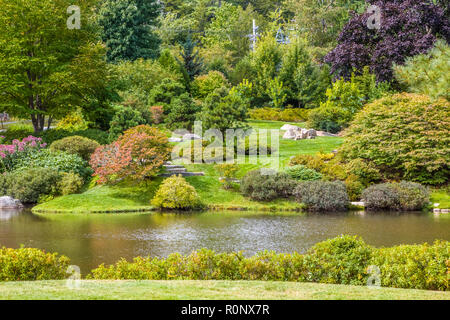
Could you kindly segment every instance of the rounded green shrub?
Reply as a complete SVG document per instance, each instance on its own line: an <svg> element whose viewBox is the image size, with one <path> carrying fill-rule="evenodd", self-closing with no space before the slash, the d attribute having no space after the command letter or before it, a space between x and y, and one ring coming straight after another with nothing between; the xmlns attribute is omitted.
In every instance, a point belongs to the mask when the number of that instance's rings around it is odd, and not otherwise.
<svg viewBox="0 0 450 320"><path fill-rule="evenodd" d="M79 193L82 188L84 184L84 182L83 178L78 175L74 173L70 172L71 173L63 173L59 182L58 183L58 190L61 195L67 195L72 194Z"/></svg>
<svg viewBox="0 0 450 320"><path fill-rule="evenodd" d="M400 183L388 183L373 185L363 191L362 196L362 200L365 204L366 209L374 211L387 210L403 210L407 211L420 210L427 206L430 200L429 199L430 195L428 189L418 183L401 181Z"/></svg>
<svg viewBox="0 0 450 320"><path fill-rule="evenodd" d="M19 200L23 203L37 203L41 195L55 195L59 194L57 185L61 178L61 174L54 168L29 168L19 171L15 171L4 174L0 178L0 182L2 194L7 195Z"/></svg>
<svg viewBox="0 0 450 320"><path fill-rule="evenodd" d="M74 154L78 155L85 160L89 162L91 154L101 145L99 143L91 139L79 136L73 136L67 137L56 141L51 144L50 150L55 151L62 151L66 152L70 154Z"/></svg>
<svg viewBox="0 0 450 320"><path fill-rule="evenodd" d="M357 114L353 122L346 132L346 138L343 146L340 151L347 161L354 159L362 159L376 167L387 179L403 179L433 185L443 184L447 182L450 176L450 101L443 99L432 101L428 97L423 95L403 93L385 97L365 106L363 110Z"/></svg>
<svg viewBox="0 0 450 320"><path fill-rule="evenodd" d="M361 239L355 236L350 236L346 235L318 243L310 249L308 251L304 258L305 267L309 272L307 277L307 281L335 284L360 285L365 285L367 281L367 268L372 257L374 249L368 245Z"/></svg>
<svg viewBox="0 0 450 320"><path fill-rule="evenodd" d="M294 179L302 181L310 181L321 180L323 175L319 173L313 169L310 169L303 165L295 165L297 166L288 167L285 171L288 175Z"/></svg>
<svg viewBox="0 0 450 320"><path fill-rule="evenodd" d="M4 248L0 248L0 281L23 281L46 280L51 280L66 279L68 276L67 272L70 260L65 256L60 256L56 253L47 253L44 251L38 249L28 248L12 249L2 247Z"/></svg>
<svg viewBox="0 0 450 320"><path fill-rule="evenodd" d="M304 182L300 182L295 189L294 194L298 202L305 204L310 211L343 211L348 209L349 203L349 197L344 183L340 181L336 181L332 182L328 181L306 181Z"/></svg>
<svg viewBox="0 0 450 320"><path fill-rule="evenodd" d="M194 187L192 186L181 176L173 176L164 180L157 191L155 196L151 202L152 205L159 208L170 209L180 209L178 210L197 209L202 207L200 199Z"/></svg>
<svg viewBox="0 0 450 320"><path fill-rule="evenodd" d="M229 88L230 84L222 72L218 71L211 71L207 73L209 74L197 76L191 84L191 88L192 94L195 98L203 100L211 93L215 90L224 86Z"/></svg>
<svg viewBox="0 0 450 320"><path fill-rule="evenodd" d="M286 198L292 195L292 194L297 182L291 178L287 173L267 171L263 170L256 170L248 172L243 178L241 182L241 192L246 196L254 200L263 201L268 201L280 198Z"/></svg>

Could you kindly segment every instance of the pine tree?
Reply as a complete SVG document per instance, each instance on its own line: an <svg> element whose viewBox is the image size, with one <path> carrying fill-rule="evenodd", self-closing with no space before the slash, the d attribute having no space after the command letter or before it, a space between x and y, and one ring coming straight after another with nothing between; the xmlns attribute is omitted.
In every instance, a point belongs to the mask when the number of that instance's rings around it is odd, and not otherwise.
<svg viewBox="0 0 450 320"><path fill-rule="evenodd" d="M158 0L107 0L100 6L98 23L102 28L102 38L108 48L107 58L111 62L117 62L123 60L129 60L133 61L140 58L156 58L159 54L160 40L151 28L157 24L156 20L160 13L160 5Z"/></svg>
<svg viewBox="0 0 450 320"><path fill-rule="evenodd" d="M199 51L195 50L196 44L192 39L191 36L188 36L185 43L184 43L180 54L183 60L178 62L183 66L188 78L190 78L185 80L193 81L194 77L200 74L203 68L203 63L202 59L198 56L198 52Z"/></svg>

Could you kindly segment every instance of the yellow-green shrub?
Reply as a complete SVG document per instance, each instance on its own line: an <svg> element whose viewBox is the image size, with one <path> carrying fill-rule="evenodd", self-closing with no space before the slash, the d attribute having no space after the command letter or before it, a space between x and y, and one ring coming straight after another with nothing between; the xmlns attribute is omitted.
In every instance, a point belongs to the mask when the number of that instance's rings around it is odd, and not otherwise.
<svg viewBox="0 0 450 320"><path fill-rule="evenodd" d="M369 266L374 265L380 269L381 285L387 287L415 288L420 289L445 290L449 289L447 272L450 265L449 253L450 241L437 241L432 245L405 245L388 248L377 249L368 245L358 237L350 236L341 236L316 244L303 255L296 253L280 254L270 251L261 252L251 257L245 257L242 252L226 253L216 253L210 250L202 249L185 256L178 253L171 254L166 258L135 258L132 263L122 259L114 265L109 266L101 265L92 271L88 278L96 279L172 280L248 280L313 282L343 284L366 285L369 277Z"/></svg>
<svg viewBox="0 0 450 320"><path fill-rule="evenodd" d="M403 245L390 248L382 248L377 250L376 254L374 254L370 263L379 267L381 272L380 277L382 286L388 287L436 290L449 291L450 251L450 242L446 241L436 241L431 245L426 243L421 245Z"/></svg>
<svg viewBox="0 0 450 320"><path fill-rule="evenodd" d="M169 209L178 209L182 210L191 209L196 209L202 206L200 199L194 187L189 184L181 175L179 176L174 175L172 177L165 179L159 188L155 196L151 202L155 207Z"/></svg>
<svg viewBox="0 0 450 320"><path fill-rule="evenodd" d="M4 247L0 249L0 281L19 281L42 280L54 280L67 278L67 273L66 272L69 265L69 258L64 256L60 256L56 253L47 253L38 249L28 248L12 249Z"/></svg>
<svg viewBox="0 0 450 320"><path fill-rule="evenodd" d="M249 110L249 116L251 119L260 120L278 121L295 122L302 122L307 120L311 109L292 108L288 108L284 109L264 107L265 108L258 108Z"/></svg>

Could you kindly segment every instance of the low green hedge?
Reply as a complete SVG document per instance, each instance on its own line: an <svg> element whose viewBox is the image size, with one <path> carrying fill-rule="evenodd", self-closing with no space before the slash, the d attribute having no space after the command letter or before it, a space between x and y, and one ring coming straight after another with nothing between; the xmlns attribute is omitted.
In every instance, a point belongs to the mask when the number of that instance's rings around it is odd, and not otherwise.
<svg viewBox="0 0 450 320"><path fill-rule="evenodd" d="M69 276L66 272L69 265L69 258L64 256L60 256L56 253L47 253L38 249L29 248L11 249L2 247L4 248L0 248L0 281L19 281L42 280L53 280L64 279Z"/></svg>
<svg viewBox="0 0 450 320"><path fill-rule="evenodd" d="M210 250L202 249L186 256L176 253L170 255L166 258L150 258L137 257L131 262L122 259L114 265L109 266L101 265L92 271L88 278L94 279L176 280L255 280L313 282L339 284L366 285L370 275L368 272L369 266L374 265L380 269L381 286L392 287L438 290L449 290L447 274L450 263L450 241L437 241L432 245L407 245L377 249L370 246L357 237L347 236L341 236L317 244L303 255L297 253L287 254L280 254L270 251L266 251L251 257L245 257L242 252L234 253L216 253Z"/></svg>

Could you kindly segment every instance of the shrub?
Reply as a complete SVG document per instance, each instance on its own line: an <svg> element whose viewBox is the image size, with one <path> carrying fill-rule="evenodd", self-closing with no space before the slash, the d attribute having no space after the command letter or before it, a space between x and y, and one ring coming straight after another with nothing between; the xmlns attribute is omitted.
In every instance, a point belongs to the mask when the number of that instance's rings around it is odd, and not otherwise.
<svg viewBox="0 0 450 320"><path fill-rule="evenodd" d="M160 124L163 120L164 114L164 110L163 106L153 106L150 108L151 116L152 114L152 119L155 124Z"/></svg>
<svg viewBox="0 0 450 320"><path fill-rule="evenodd" d="M353 236L341 236L317 244L302 255L297 253L287 254L277 254L269 251L261 252L251 257L245 257L241 252L217 254L213 251L205 249L198 250L186 256L176 253L170 255L166 258L147 258L137 257L131 262L122 259L115 264L107 267L102 264L91 273L87 278L107 280L115 279L120 280L130 279L141 280L248 280L313 282L354 285L367 285L369 274L368 266L374 265L380 268L381 285L393 287L439 290L448 290L448 267L450 263L448 256L450 243L446 241L437 241L432 245L405 245L388 248L377 249L367 245L363 240Z"/></svg>
<svg viewBox="0 0 450 320"><path fill-rule="evenodd" d="M342 211L347 210L349 203L349 198L344 183L337 181L333 182L325 181L308 181L306 182L300 182L295 189L294 194L298 202L303 203L307 206L308 210L315 211Z"/></svg>
<svg viewBox="0 0 450 320"><path fill-rule="evenodd" d="M308 271L307 281L334 284L361 285L365 285L367 281L367 267L372 257L374 249L368 245L361 239L355 236L349 236L347 235L321 242L310 248L304 258L305 267Z"/></svg>
<svg viewBox="0 0 450 320"><path fill-rule="evenodd" d="M62 151L66 152L70 154L74 154L78 155L85 160L89 162L91 155L100 145L99 143L93 140L84 137L78 136L67 137L56 141L51 144L50 150L55 151Z"/></svg>
<svg viewBox="0 0 450 320"><path fill-rule="evenodd" d="M151 203L158 208L187 210L185 209L197 209L201 206L201 202L199 197L194 187L192 186L181 176L173 176L164 180L157 192Z"/></svg>
<svg viewBox="0 0 450 320"><path fill-rule="evenodd" d="M58 184L58 190L61 195L67 195L72 194L79 193L84 184L84 182L83 178L78 175L74 173L63 173Z"/></svg>
<svg viewBox="0 0 450 320"><path fill-rule="evenodd" d="M118 140L109 145L98 148L92 155L90 163L98 179L98 183L114 182L127 177L133 180L141 180L155 176L159 171L163 164L168 158L171 148L166 135L158 129L146 125L142 125L127 130Z"/></svg>
<svg viewBox="0 0 450 320"><path fill-rule="evenodd" d="M229 164L225 163L223 164L219 164L215 165L215 168L219 173L223 179L222 181L224 189L230 189L233 187L233 183L236 178L236 174L239 170L239 165L235 164Z"/></svg>
<svg viewBox="0 0 450 320"><path fill-rule="evenodd" d="M76 131L85 130L89 127L88 126L81 113L82 112L74 112L69 114L62 119L57 123L56 129L60 129L70 131Z"/></svg>
<svg viewBox="0 0 450 320"><path fill-rule="evenodd" d="M41 195L46 195L53 196L59 193L57 185L61 178L61 174L56 170L52 168L29 168L19 171L14 171L0 176L0 182L2 194L7 195L19 200L23 203L37 203Z"/></svg>
<svg viewBox="0 0 450 320"><path fill-rule="evenodd" d="M377 168L387 179L405 179L422 183L435 185L447 182L450 175L449 165L450 161L450 153L448 147L450 143L450 103L443 99L433 102L426 96L404 93L382 98L366 106L355 118L350 127L346 132L346 139L340 152L346 160L361 159L372 166Z"/></svg>
<svg viewBox="0 0 450 320"><path fill-rule="evenodd" d="M16 161L14 166L14 170L18 171L30 168L52 168L62 172L72 172L77 174L85 179L89 177L92 173L92 169L88 166L87 162L77 155L59 151L52 152L50 149L45 149L38 152L34 152L30 154L25 158L21 158Z"/></svg>
<svg viewBox="0 0 450 320"><path fill-rule="evenodd" d="M186 93L172 99L170 105L167 105L168 113L164 121L167 127L173 130L178 129L182 129L191 130L193 126L196 119L198 113L201 109L201 107L195 103L191 97Z"/></svg>
<svg viewBox="0 0 450 320"><path fill-rule="evenodd" d="M287 173L291 178L302 181L308 181L321 180L323 175L319 173L313 169L310 169L303 165L297 165L295 166L289 167L285 169L285 173Z"/></svg>
<svg viewBox="0 0 450 320"><path fill-rule="evenodd" d="M215 90L222 87L230 88L230 85L224 74L218 71L211 71L207 73L209 74L197 76L191 84L191 92L194 98L202 100L204 99Z"/></svg>
<svg viewBox="0 0 450 320"><path fill-rule="evenodd" d="M0 145L0 172L10 171L14 170L16 165L18 161L25 159L25 160L33 153L38 152L42 149L46 147L46 143L42 143L42 139L30 136L21 141L14 139L11 145Z"/></svg>
<svg viewBox="0 0 450 320"><path fill-rule="evenodd" d="M433 245L424 244L420 245L403 245L390 248L380 248L372 257L370 264L380 267L380 277L382 286L399 288L408 288L449 291L449 286L448 269L450 265L449 253L450 251L450 243L447 241L440 241L436 240Z"/></svg>
<svg viewBox="0 0 450 320"><path fill-rule="evenodd" d="M38 249L28 248L12 249L4 247L0 249L0 281L22 281L45 280L51 280L64 279L68 276L67 271L70 260L65 256L60 256L56 253L47 253L44 251Z"/></svg>
<svg viewBox="0 0 450 320"><path fill-rule="evenodd" d="M366 208L369 210L408 210L410 211L423 209L429 202L429 191L421 185L417 183L403 181L399 183L388 183L373 185L362 192L362 199L365 203Z"/></svg>
<svg viewBox="0 0 450 320"><path fill-rule="evenodd" d="M296 182L288 175L285 173L264 172L266 170L262 169L248 172L241 181L241 192L246 196L254 200L264 201L268 201L280 198L286 198L291 196L296 185Z"/></svg>
<svg viewBox="0 0 450 320"><path fill-rule="evenodd" d="M307 109L297 108L291 108L281 109L265 107L263 108L257 108L249 110L249 116L251 119L260 120L278 121L295 122L299 122L306 121L308 118L311 110Z"/></svg>

